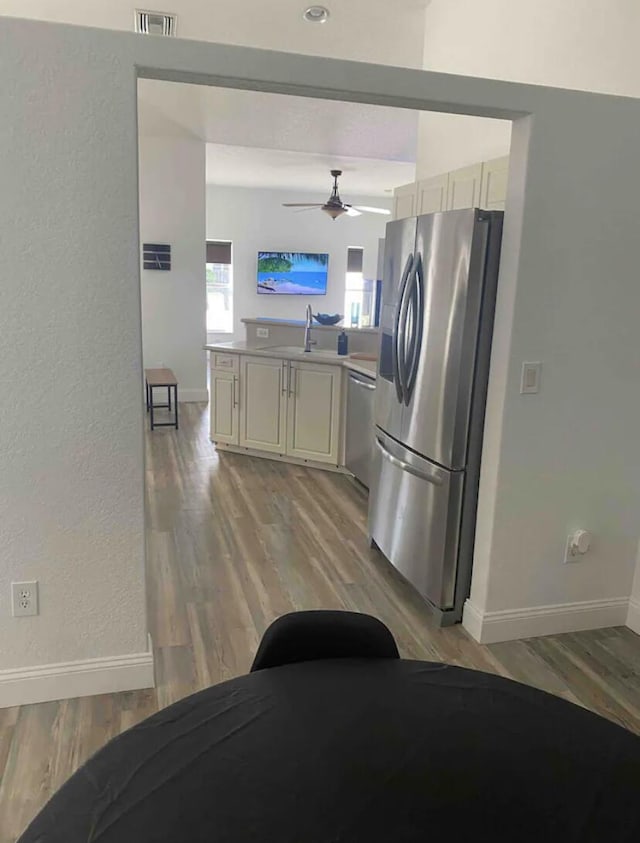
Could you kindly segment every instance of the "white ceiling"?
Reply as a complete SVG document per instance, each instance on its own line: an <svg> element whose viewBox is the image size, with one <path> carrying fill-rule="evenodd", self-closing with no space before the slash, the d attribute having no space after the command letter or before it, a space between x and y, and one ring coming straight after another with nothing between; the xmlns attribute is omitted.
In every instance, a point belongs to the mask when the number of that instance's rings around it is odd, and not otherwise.
<svg viewBox="0 0 640 843"><path fill-rule="evenodd" d="M227 149L207 156L212 168L208 179L227 184L245 185L250 171L253 186L283 186L294 191L306 175L301 189L325 190L332 165L350 171L344 190L369 195L384 195L384 189L413 180L418 138L418 113L404 110L234 90L143 80L139 81L139 122L142 135L194 136ZM109 0L0 0L0 14L132 31L135 8L156 9L178 14L177 32L180 37L410 67L422 67L426 0L321 0L332 12L327 24L309 24L302 19L307 0ZM214 158L226 158L228 168L222 173Z"/></svg>
<svg viewBox="0 0 640 843"><path fill-rule="evenodd" d="M323 154L207 144L207 183L222 185L258 188L280 189L301 193L316 194L312 201L317 201L317 194L329 196L332 185L331 169L343 169L339 182L341 198L348 203L353 196L372 196L390 198L390 190L399 185L413 181L415 174L415 164L381 160L331 156Z"/></svg>
<svg viewBox="0 0 640 843"><path fill-rule="evenodd" d="M331 17L326 24L310 24L303 20L302 13L311 2L304 0L137 0L4 0L0 0L0 14L114 29L132 30L135 8L177 13L177 37L372 62L407 67L422 67L426 0L321 0L331 10Z"/></svg>
<svg viewBox="0 0 640 843"><path fill-rule="evenodd" d="M412 162L416 159L418 112L400 109L264 93L144 80L139 80L140 130L146 135L189 134L213 143L307 152L320 152L330 155Z"/></svg>

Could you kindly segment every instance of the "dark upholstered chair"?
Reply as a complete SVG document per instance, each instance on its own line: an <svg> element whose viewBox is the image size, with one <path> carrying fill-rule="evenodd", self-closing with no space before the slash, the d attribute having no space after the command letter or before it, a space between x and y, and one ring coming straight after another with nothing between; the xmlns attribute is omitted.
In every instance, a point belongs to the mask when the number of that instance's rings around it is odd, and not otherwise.
<svg viewBox="0 0 640 843"><path fill-rule="evenodd" d="M264 633L250 671L255 671L296 662L338 658L368 658L399 659L399 654L395 641L390 631L381 621L369 615L346 611L317 610L295 612L282 616L273 622Z"/></svg>

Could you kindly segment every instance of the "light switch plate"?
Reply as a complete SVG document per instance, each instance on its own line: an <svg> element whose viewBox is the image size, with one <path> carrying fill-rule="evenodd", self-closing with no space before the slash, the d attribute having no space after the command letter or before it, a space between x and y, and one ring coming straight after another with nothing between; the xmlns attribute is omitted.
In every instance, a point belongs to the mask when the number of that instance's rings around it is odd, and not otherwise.
<svg viewBox="0 0 640 843"><path fill-rule="evenodd" d="M539 392L540 384L541 362L523 362L522 368L520 394L533 394Z"/></svg>
<svg viewBox="0 0 640 843"><path fill-rule="evenodd" d="M258 338L265 338L263 339L269 338L269 329L264 327L258 327L256 331L256 334Z"/></svg>

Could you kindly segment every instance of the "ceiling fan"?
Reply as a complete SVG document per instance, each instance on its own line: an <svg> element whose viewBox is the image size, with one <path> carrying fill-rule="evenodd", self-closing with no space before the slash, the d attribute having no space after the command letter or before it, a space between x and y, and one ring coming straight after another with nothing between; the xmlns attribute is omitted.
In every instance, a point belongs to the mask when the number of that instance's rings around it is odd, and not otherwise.
<svg viewBox="0 0 640 843"><path fill-rule="evenodd" d="M326 213L334 220L343 214L350 216L359 216L363 212L376 213L386 215L391 213L389 210L381 208L365 206L355 206L342 202L338 190L338 179L342 174L342 170L331 170L331 175L334 180L332 191L328 200L324 203L283 203L283 207L295 207L305 210L310 210L319 208Z"/></svg>

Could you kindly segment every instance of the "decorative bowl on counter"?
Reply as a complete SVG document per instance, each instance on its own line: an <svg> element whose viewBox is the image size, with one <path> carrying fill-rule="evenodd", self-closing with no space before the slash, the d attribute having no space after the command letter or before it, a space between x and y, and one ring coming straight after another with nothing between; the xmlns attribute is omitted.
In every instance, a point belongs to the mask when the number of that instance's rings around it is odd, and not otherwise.
<svg viewBox="0 0 640 843"><path fill-rule="evenodd" d="M318 314L313 314L313 318L321 325L335 325L342 320L343 316L340 314L334 314L316 313Z"/></svg>

